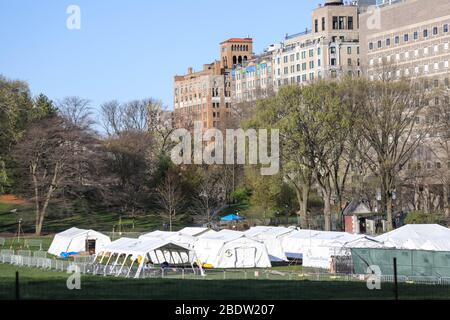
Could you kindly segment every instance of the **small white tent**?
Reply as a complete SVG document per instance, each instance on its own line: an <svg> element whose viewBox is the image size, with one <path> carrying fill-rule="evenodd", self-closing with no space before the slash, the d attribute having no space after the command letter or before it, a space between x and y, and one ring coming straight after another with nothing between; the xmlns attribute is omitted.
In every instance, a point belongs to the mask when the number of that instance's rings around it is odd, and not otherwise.
<svg viewBox="0 0 450 320"><path fill-rule="evenodd" d="M51 255L60 256L66 253L71 253L88 252L93 249L96 254L102 251L106 245L110 244L112 242L108 236L92 230L85 230L76 228L72 228L63 232L56 234L48 251Z"/></svg>
<svg viewBox="0 0 450 320"><path fill-rule="evenodd" d="M280 262L288 260L284 251L282 244L282 240L295 230L290 228L274 227L264 227L260 226L258 227L254 227L249 230L245 232L245 236L251 239L262 242L266 245L270 260L273 262Z"/></svg>
<svg viewBox="0 0 450 320"><path fill-rule="evenodd" d="M382 242L387 246L393 247L399 249L419 250L438 251L450 251L450 229L439 225L431 224L427 225L407 225L398 229L374 238L378 241Z"/></svg>
<svg viewBox="0 0 450 320"><path fill-rule="evenodd" d="M235 231L223 230L219 232L208 234L200 238L195 244L195 252L198 259L204 264L208 264L215 268L269 268L271 265L267 250L263 243L245 237L244 233Z"/></svg>

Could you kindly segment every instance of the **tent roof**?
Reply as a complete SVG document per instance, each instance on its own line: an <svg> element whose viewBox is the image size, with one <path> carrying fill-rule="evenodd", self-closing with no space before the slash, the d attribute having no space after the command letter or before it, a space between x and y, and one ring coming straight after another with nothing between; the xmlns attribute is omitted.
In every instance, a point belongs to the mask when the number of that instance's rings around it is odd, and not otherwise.
<svg viewBox="0 0 450 320"><path fill-rule="evenodd" d="M147 233L141 236L141 237L150 238L166 239L177 234L177 232L158 231L155 231L153 232Z"/></svg>
<svg viewBox="0 0 450 320"><path fill-rule="evenodd" d="M400 249L407 249L441 251L450 251L450 229L434 224L427 225L407 225L395 230L375 238L376 240L384 242L386 245L390 245Z"/></svg>
<svg viewBox="0 0 450 320"><path fill-rule="evenodd" d="M74 238L78 236L82 236L87 234L90 235L98 235L107 238L107 236L103 234L93 230L91 230L79 229L74 227L57 234L55 235L62 238Z"/></svg>
<svg viewBox="0 0 450 320"><path fill-rule="evenodd" d="M58 236L63 237L70 238L87 233L91 230L89 230L79 229L74 227L57 234Z"/></svg>
<svg viewBox="0 0 450 320"><path fill-rule="evenodd" d="M246 235L242 232L241 232L230 230L222 230L219 232L208 234L201 238L202 240L213 241L220 241L225 243L228 242L244 237Z"/></svg>
<svg viewBox="0 0 450 320"><path fill-rule="evenodd" d="M208 228L196 227L187 227L183 229L178 232L185 235L194 236L198 236L209 231L211 231L212 230Z"/></svg>
<svg viewBox="0 0 450 320"><path fill-rule="evenodd" d="M294 232L294 230L290 228L278 227L271 227L257 226L259 227L254 227L249 230L245 232L245 236L252 238L260 235L264 235L276 237L287 234L293 232Z"/></svg>
<svg viewBox="0 0 450 320"><path fill-rule="evenodd" d="M104 251L113 253L135 255L146 255L147 253L162 249L178 251L189 251L189 249L177 244L175 244L169 241L157 239L148 238L138 239L124 238L115 241L105 247Z"/></svg>

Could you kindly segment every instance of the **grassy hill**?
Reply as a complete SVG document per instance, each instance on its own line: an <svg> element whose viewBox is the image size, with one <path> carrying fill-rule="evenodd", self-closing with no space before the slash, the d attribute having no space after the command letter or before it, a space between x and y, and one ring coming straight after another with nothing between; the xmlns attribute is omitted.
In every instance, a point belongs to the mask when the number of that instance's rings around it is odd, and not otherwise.
<svg viewBox="0 0 450 320"><path fill-rule="evenodd" d="M43 231L45 233L55 233L73 227L92 229L107 232L113 232L113 226L116 232L119 228L119 221L121 221L121 230L124 232L141 232L152 231L158 229L162 229L162 222L160 217L156 214L150 214L146 216L132 217L122 216L118 213L112 212L106 212L97 209L81 208L76 207L70 212L64 212L56 207L51 207L45 220ZM5 203L0 201L0 233L15 233L17 230L17 222L22 218L22 228L25 233L34 233L35 227L35 215L33 206L29 204L25 204ZM16 211L14 214L12 210Z"/></svg>

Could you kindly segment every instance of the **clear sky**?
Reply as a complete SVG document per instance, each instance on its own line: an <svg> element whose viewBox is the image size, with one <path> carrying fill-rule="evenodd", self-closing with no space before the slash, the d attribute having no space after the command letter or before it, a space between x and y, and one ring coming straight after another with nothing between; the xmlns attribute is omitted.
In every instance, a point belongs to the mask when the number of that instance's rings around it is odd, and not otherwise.
<svg viewBox="0 0 450 320"><path fill-rule="evenodd" d="M293 34L311 27L310 13L322 0L281 0L277 1L257 0L235 1L195 0L0 0L0 74L8 78L27 80L34 95L42 92L54 100L74 95L91 100L94 108L103 102L115 99L122 101L152 97L162 100L167 107L172 108L172 82L174 74L184 74L190 65L198 71L203 64L211 62L219 56L219 42L232 37L254 37L254 50L257 54L270 44L280 42L286 33ZM81 30L70 30L66 27L67 7L73 4L81 8Z"/></svg>

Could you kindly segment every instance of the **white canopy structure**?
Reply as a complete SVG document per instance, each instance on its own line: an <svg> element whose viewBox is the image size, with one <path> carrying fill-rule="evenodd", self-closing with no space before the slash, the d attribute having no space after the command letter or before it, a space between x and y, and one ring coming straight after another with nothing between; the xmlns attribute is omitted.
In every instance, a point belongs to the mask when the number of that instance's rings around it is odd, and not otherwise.
<svg viewBox="0 0 450 320"><path fill-rule="evenodd" d="M291 228L273 227L254 227L244 233L246 237L254 240L259 241L264 243L268 251L269 257L272 262L280 262L288 260L282 245L282 240L295 230Z"/></svg>
<svg viewBox="0 0 450 320"><path fill-rule="evenodd" d="M417 250L438 251L450 251L450 229L436 224L431 224L427 225L407 225L398 229L375 238L378 241L382 242L387 246L393 247L399 249Z"/></svg>
<svg viewBox="0 0 450 320"><path fill-rule="evenodd" d="M153 239L157 239L161 240L170 241L170 242L181 246L187 248L191 250L190 257L190 261L193 261L194 257L194 245L198 239L195 237L183 234L176 232L151 232L153 233L144 234L138 238L144 240Z"/></svg>
<svg viewBox="0 0 450 320"><path fill-rule="evenodd" d="M165 262L174 265L192 263L190 260L190 249L165 240L153 238L132 239L128 238L122 238L106 246L102 254L97 256L96 259L100 256L99 265L106 261L105 267L112 267L118 276L127 268L127 278L133 270L133 266L137 265L138 267L134 277L139 278L141 271L147 263L158 264L160 265ZM131 262L131 265L126 265Z"/></svg>
<svg viewBox="0 0 450 320"><path fill-rule="evenodd" d="M60 256L67 253L73 253L88 252L94 249L94 253L102 252L106 245L112 243L109 237L93 230L85 230L76 228L72 228L63 232L56 234L54 238L48 251L48 253L56 256Z"/></svg>
<svg viewBox="0 0 450 320"><path fill-rule="evenodd" d="M195 252L198 259L201 263L210 265L215 268L267 268L271 267L271 263L265 245L262 243L248 238L241 232L226 230L208 234L200 238L195 244Z"/></svg>

